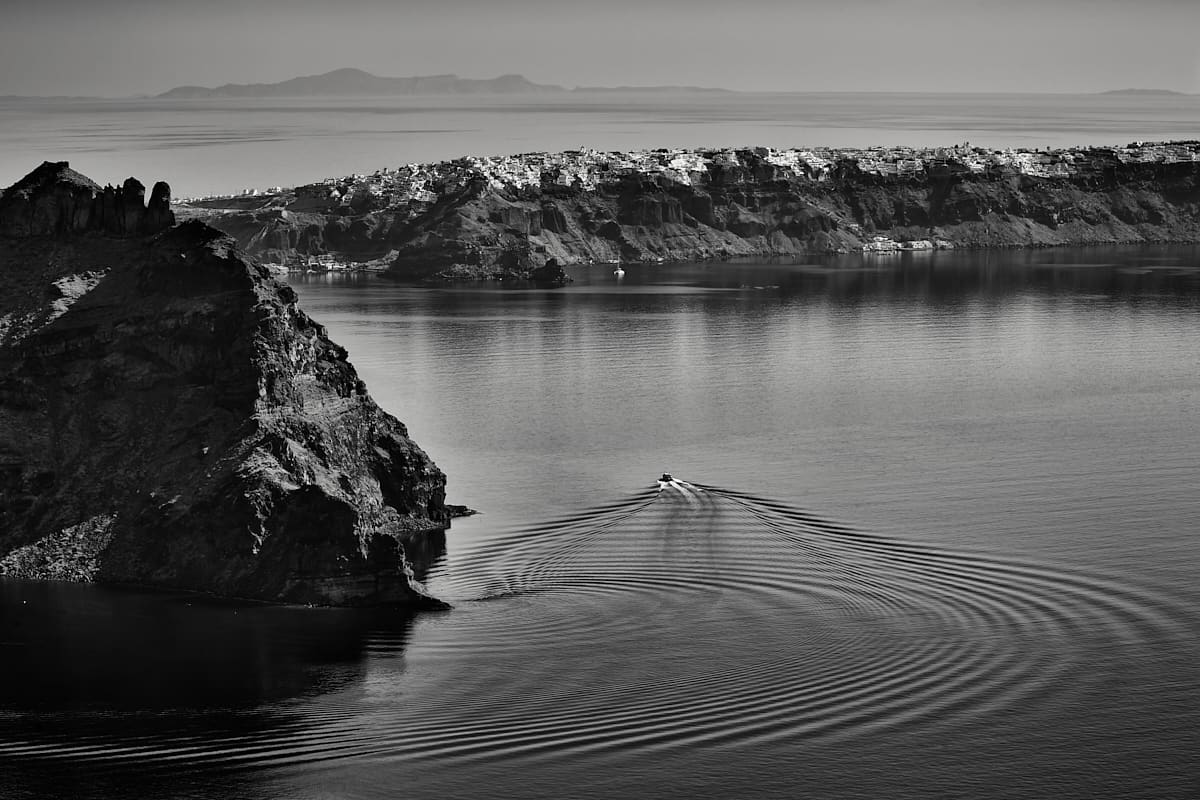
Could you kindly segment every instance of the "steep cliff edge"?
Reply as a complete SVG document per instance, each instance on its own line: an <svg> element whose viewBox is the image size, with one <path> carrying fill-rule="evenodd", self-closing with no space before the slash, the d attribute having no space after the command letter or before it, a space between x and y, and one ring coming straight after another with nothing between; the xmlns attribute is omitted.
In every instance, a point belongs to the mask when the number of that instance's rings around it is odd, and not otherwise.
<svg viewBox="0 0 1200 800"><path fill-rule="evenodd" d="M392 277L422 281L467 279L560 279L560 266L621 258L625 261L698 260L870 250L878 237L893 242L966 247L1040 246L1150 241L1200 242L1200 160L1146 163L1123 161L1127 153L1101 149L1051 155L1028 153L1021 157L1072 159L1069 175L1043 176L1023 174L1014 167L978 169L951 158L923 161L919 171L876 174L865 156L826 161L822 167L782 166L766 148L712 152L651 151L637 156L661 154L652 169L609 166L630 161L630 154L601 154L587 185L563 179L563 170L545 165L584 158L587 154L540 154L506 159L507 173L488 172L476 159L406 167L407 172L332 181L271 196L202 203L185 210L234 235L242 245L272 261L295 265L324 254L342 262L383 261ZM1197 148L1189 142L1180 148L1190 157ZM690 158L692 166L673 167Z"/></svg>
<svg viewBox="0 0 1200 800"><path fill-rule="evenodd" d="M195 221L145 235L155 224L123 186L121 208L130 214L118 230L94 209L107 206L106 192L62 164L44 165L0 198L0 576L112 581L193 589L240 597L301 603L441 605L422 591L416 578L445 539L444 477L398 421L375 405L340 347L297 307L295 293L242 253L228 236Z"/></svg>

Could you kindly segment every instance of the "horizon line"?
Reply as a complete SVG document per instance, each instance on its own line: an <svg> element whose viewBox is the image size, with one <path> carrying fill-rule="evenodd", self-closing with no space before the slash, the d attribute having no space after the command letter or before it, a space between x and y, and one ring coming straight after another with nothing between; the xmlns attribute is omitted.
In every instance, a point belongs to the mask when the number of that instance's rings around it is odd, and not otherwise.
<svg viewBox="0 0 1200 800"><path fill-rule="evenodd" d="M592 84L568 86L533 81L521 73L504 72L489 78L464 77L456 73L437 73L403 76L383 76L355 67L341 67L323 72L299 75L271 82L225 83L215 86L183 83L156 93L81 95L65 94L2 94L0 100L134 100L157 99L188 100L217 98L162 96L184 89L214 92L222 89L258 87L265 89L282 85L328 77L340 73L351 73L386 81L406 81L439 78L485 83L515 78L549 92L517 91L494 93L510 95L587 92L704 92L757 95L851 94L855 95L902 94L939 95L1031 95L1064 96L1125 95L1192 97L1200 94L1169 89L1127 86L1107 89L1046 91L1037 89L973 90L890 89L731 89L726 87L683 84L622 84L614 86ZM455 96L455 92L417 92L400 94L337 92L312 94L284 94L277 97L391 97L414 96Z"/></svg>
<svg viewBox="0 0 1200 800"><path fill-rule="evenodd" d="M1200 97L1200 92L1186 92L1158 89L1060 90L942 90L920 89L731 89L719 87L658 85L585 86L563 87L563 94L595 92L652 92L685 94L716 93L739 95L917 95L972 96L991 95L1002 96L1094 96L1115 95L1157 97ZM373 94L309 94L266 96L161 97L167 92L190 85L182 85L157 94L142 93L126 95L113 94L95 95L78 95L58 94L44 95L0 94L0 101L29 100L85 101L106 100L159 100L170 101L278 99L285 100L328 98L476 97L497 96L524 97L546 97L547 92L512 92L489 94L445 93Z"/></svg>

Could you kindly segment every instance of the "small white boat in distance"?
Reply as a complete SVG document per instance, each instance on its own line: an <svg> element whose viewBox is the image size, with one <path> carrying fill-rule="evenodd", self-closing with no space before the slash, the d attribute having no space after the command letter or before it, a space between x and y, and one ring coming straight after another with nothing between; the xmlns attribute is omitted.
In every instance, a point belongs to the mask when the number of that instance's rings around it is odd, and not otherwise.
<svg viewBox="0 0 1200 800"><path fill-rule="evenodd" d="M620 277L624 276L625 272L621 264L619 258L616 262L616 268L613 272L614 276Z"/></svg>

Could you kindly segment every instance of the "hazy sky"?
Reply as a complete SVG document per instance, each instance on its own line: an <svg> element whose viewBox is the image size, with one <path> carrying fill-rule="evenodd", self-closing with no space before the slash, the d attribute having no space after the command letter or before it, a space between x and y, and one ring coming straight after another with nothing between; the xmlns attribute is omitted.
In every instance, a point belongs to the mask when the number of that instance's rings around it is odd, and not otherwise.
<svg viewBox="0 0 1200 800"><path fill-rule="evenodd" d="M0 94L125 95L162 92L177 85L268 82L350 66L389 76L453 73L472 78L518 72L537 82L567 85L688 84L747 90L851 91L1006 91L1085 92L1132 87L1200 92L1200 0L588 0L24 0L4 0L0 20Z"/></svg>

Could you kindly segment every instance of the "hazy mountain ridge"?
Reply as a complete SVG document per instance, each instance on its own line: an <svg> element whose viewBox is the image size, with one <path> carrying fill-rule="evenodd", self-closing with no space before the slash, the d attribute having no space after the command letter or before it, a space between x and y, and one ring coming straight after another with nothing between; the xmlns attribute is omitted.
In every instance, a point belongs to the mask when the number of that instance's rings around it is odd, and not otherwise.
<svg viewBox="0 0 1200 800"><path fill-rule="evenodd" d="M531 94L615 92L732 92L727 89L710 87L665 85L639 86L582 86L570 89L554 84L537 84L518 74L507 74L488 79L464 78L454 74L402 77L384 77L354 68L344 68L321 74L298 77L275 83L227 84L217 87L179 86L154 97L162 99L186 99L216 97L283 97L349 95L364 96Z"/></svg>
<svg viewBox="0 0 1200 800"><path fill-rule="evenodd" d="M489 79L462 78L452 74L404 77L386 77L351 68L345 68L318 75L298 77L275 83L227 84L214 88L195 86L180 86L156 96L163 99L183 99L213 97L281 97L347 95L364 95L387 96L427 94L517 94L563 92L568 91L561 86L536 84L519 75L504 75Z"/></svg>
<svg viewBox="0 0 1200 800"><path fill-rule="evenodd" d="M180 85L158 94L140 94L129 96L135 99L263 98L280 97L470 95L638 93L753 94L763 90L738 90L721 87L671 84L637 85L581 85L570 88L561 85L536 83L519 74L507 74L492 78L464 78L452 73L402 77L379 76L356 68L341 68L326 73L297 77L273 83L229 83L218 86ZM1078 91L1079 95L1149 97L1194 97L1199 95L1174 90L1151 88L1121 88L1094 92ZM42 95L0 94L0 102L55 101L77 101L119 99L109 95ZM782 94L807 94L813 91L797 89ZM918 93L941 94L937 91L925 92L914 90ZM882 92L882 94L911 93L905 92Z"/></svg>

